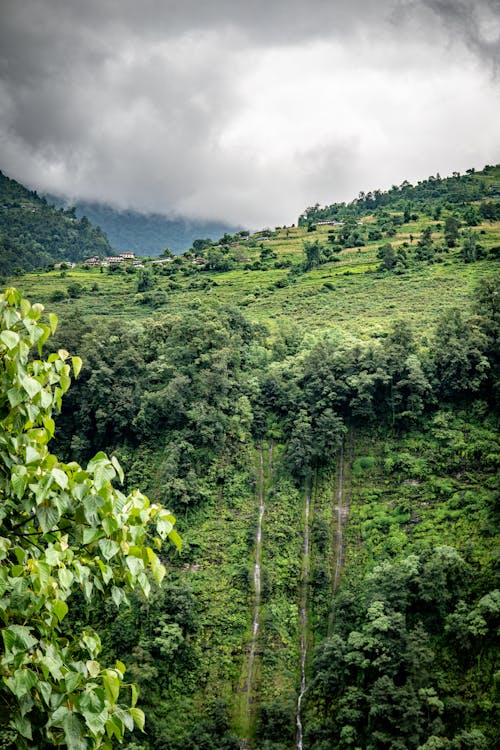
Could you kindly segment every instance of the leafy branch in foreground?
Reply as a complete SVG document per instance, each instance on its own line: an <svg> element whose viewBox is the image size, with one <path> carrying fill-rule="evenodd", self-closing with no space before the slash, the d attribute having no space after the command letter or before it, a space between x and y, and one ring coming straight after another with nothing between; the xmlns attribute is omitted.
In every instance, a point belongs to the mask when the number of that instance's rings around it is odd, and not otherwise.
<svg viewBox="0 0 500 750"><path fill-rule="evenodd" d="M125 729L144 728L144 714L137 706L137 686L124 683L125 666L119 661L112 667L102 667L98 660L101 647L99 637L91 628L71 633L62 626L74 593L81 590L88 603L97 595L110 595L118 606L127 599L127 591L138 589L148 596L151 576L159 585L166 572L156 552L167 537L179 548L181 540L173 527L176 519L160 505L152 503L137 489L126 497L111 484L116 477L123 481L123 472L117 460L99 452L84 469L75 462L63 463L48 451L48 443L54 433L53 410L60 409L62 396L70 386L72 372L77 377L82 361L61 349L44 360L29 358L35 345L39 353L56 326L57 318L49 313L49 326L40 321L44 306L29 303L17 290L8 289L0 298L0 622L3 646L0 662L0 730L5 737L11 734L13 748L66 747L70 750L108 749L123 738ZM153 536L152 546L148 546L150 532Z"/></svg>

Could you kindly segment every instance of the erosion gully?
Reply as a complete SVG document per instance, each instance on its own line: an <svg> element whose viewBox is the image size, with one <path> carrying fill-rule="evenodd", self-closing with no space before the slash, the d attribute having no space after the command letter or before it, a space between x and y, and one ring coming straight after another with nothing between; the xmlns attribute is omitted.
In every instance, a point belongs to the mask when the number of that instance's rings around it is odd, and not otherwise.
<svg viewBox="0 0 500 750"><path fill-rule="evenodd" d="M252 702L255 686L255 671L256 651L259 637L260 623L261 593L262 532L263 521L265 510L264 475L264 459L262 443L259 443L258 496L258 520L255 544L253 574L253 613L250 646L248 655L247 676L245 689L246 695L246 736L239 742L242 750L250 747ZM272 445L269 445L269 460L270 466L272 459Z"/></svg>
<svg viewBox="0 0 500 750"><path fill-rule="evenodd" d="M300 637L299 642L301 677L300 690L297 701L296 720L296 750L303 750L302 702L306 689L306 667L308 647L308 619L307 615L308 603L308 589L310 566L310 524L311 502L311 482L310 479L306 482L305 495L305 514L303 544L303 553L301 595L299 610L299 619Z"/></svg>
<svg viewBox="0 0 500 750"><path fill-rule="evenodd" d="M349 437L348 458L345 454L344 441L340 445L338 464L334 511L333 515L334 535L332 566L332 606L330 611L328 627L328 635L332 633L334 614L334 596L340 583L345 558L344 541L344 529L349 516L350 505L348 495L345 491L346 479L349 479L354 446L354 437L351 430ZM299 640L301 676L300 690L297 701L296 720L296 750L303 750L302 702L307 688L306 673L308 650L308 589L310 573L311 544L310 539L311 507L311 480L306 483L305 494L305 513L301 594L299 613L300 641Z"/></svg>

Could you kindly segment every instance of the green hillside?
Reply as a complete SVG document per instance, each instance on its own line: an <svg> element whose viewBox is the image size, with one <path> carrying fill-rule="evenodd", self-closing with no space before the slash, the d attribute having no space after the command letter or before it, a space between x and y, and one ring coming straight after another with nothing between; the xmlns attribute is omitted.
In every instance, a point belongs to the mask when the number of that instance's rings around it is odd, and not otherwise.
<svg viewBox="0 0 500 750"><path fill-rule="evenodd" d="M102 663L125 662L127 679L140 685L139 706L147 713L146 730L125 735L128 750L346 750L492 750L499 745L496 642L500 611L498 576L498 428L500 220L495 192L500 166L480 172L390 191L375 206L360 202L310 211L300 225L197 242L180 257L162 262L29 273L7 281L60 316L60 326L45 346L46 352L63 348L83 358L82 371L63 401L51 450L65 460L87 461L101 449L117 456L125 471L125 491L139 487L174 512L183 541L181 552L164 543L160 556L169 571L161 589L131 595L131 604L120 608L95 592L89 604L76 589L65 624L72 630L94 627L103 641ZM84 733L85 716L76 700L71 726ZM41 735L40 717L31 705L25 711ZM88 559L99 552L89 531ZM3 747L18 747L15 733Z"/></svg>
<svg viewBox="0 0 500 750"><path fill-rule="evenodd" d="M450 208L463 215L465 220L471 223L479 216L498 219L498 199L500 192L500 166L487 165L483 170L477 172L473 169L467 170L465 175L456 172L450 177L443 178L438 174L413 185L405 180L398 186L392 186L388 191L376 190L360 193L358 199L348 204L336 203L323 207L317 205L307 208L300 218L300 222L333 219L351 215L359 216L381 209L397 210L407 212L420 211L436 217L442 209Z"/></svg>
<svg viewBox="0 0 500 750"><path fill-rule="evenodd" d="M46 267L62 261L79 262L94 254L99 256L112 255L113 251L105 234L98 228L91 225L87 218L77 219L74 210L57 209L50 205L35 192L27 189L19 183L0 172L0 274L7 275L12 273L17 269L30 270Z"/></svg>

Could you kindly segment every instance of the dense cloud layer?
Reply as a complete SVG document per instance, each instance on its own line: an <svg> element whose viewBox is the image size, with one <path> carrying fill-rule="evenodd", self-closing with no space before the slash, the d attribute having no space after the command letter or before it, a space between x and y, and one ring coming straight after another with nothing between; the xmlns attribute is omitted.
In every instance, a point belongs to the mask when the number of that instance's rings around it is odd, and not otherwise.
<svg viewBox="0 0 500 750"><path fill-rule="evenodd" d="M4 0L0 7L0 168L36 188L84 199L99 199L117 206L225 220L256 226L294 221L305 205L348 199L363 190L498 161L500 155L498 73L500 66L500 15L497 0L339 0L248 0L240 3L233 0L119 0Z"/></svg>

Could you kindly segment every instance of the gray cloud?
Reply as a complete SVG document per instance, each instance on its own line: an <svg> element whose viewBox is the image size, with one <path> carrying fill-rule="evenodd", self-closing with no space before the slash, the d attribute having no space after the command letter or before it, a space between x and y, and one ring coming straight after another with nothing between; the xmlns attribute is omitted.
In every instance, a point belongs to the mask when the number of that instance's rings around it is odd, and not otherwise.
<svg viewBox="0 0 500 750"><path fill-rule="evenodd" d="M0 7L0 169L34 187L79 198L104 200L116 206L231 220L255 226L293 221L308 203L349 199L359 191L481 164L498 160L500 152L498 87L493 73L498 62L500 23L499 4L490 0L412 0L366 1L232 0L141 0L4 0Z"/></svg>
<svg viewBox="0 0 500 750"><path fill-rule="evenodd" d="M457 36L463 40L468 47L484 61L486 65L491 66L493 74L498 74L500 67L500 9L498 0L445 0L412 0L410 8L414 14L419 15L422 10L429 10L440 23L441 28L452 39Z"/></svg>

